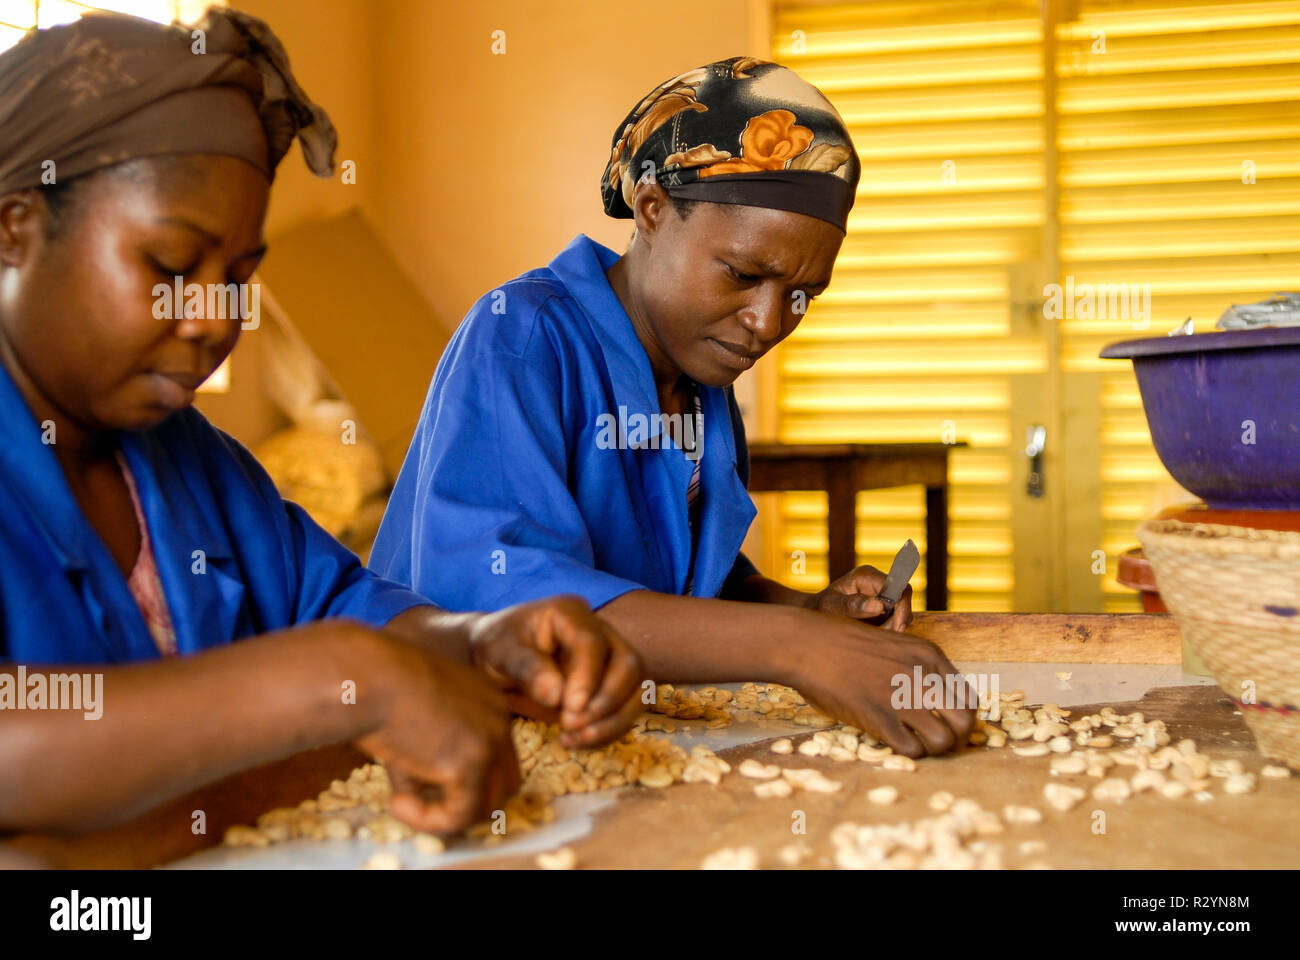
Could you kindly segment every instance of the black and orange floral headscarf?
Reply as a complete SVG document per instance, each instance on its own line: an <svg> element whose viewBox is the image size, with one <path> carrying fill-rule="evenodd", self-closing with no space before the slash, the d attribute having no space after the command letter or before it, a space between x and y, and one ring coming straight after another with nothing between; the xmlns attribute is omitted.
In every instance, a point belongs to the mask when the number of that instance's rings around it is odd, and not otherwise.
<svg viewBox="0 0 1300 960"><path fill-rule="evenodd" d="M659 85L632 110L614 136L611 159L600 182L605 211L614 218L631 218L635 184L652 175L670 195L686 199L760 206L788 210L823 219L844 231L860 174L859 160L844 121L823 94L786 67L751 57L737 57L691 70Z"/></svg>

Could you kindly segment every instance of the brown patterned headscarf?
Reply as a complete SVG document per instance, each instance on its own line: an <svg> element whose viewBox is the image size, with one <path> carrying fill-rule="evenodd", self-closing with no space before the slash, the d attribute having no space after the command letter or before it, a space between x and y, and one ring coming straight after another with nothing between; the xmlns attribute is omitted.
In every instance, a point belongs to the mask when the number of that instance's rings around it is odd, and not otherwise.
<svg viewBox="0 0 1300 960"><path fill-rule="evenodd" d="M49 182L50 164L57 182L128 160L159 155L206 153L240 157L271 178L296 135L310 170L323 177L332 173L337 136L326 114L306 96L293 77L284 48L265 23L241 11L213 7L196 26L164 25L119 14L89 14L71 24L33 32L0 57L0 194Z"/></svg>
<svg viewBox="0 0 1300 960"><path fill-rule="evenodd" d="M614 134L611 157L600 182L605 211L615 218L633 218L632 203L636 184L651 175L672 196L686 199L759 206L798 212L825 220L845 231L860 175L860 164L846 124L825 96L787 67L750 57L736 57L688 71L659 85L632 110Z"/></svg>

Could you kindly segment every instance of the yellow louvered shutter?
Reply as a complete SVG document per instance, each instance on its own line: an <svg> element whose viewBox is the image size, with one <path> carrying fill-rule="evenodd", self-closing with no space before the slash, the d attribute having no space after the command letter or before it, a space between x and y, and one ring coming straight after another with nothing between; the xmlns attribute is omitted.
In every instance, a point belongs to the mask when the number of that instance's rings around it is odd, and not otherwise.
<svg viewBox="0 0 1300 960"><path fill-rule="evenodd" d="M1154 452L1130 364L1096 359L1099 348L1109 341L1167 333L1190 315L1198 332L1208 332L1229 302L1252 302L1300 283L1300 2L1229 3L1083 0L1073 21L1060 24L1058 57L1060 133L1061 272L1078 282L1151 285L1151 328L1142 331L1123 318L1063 319L1064 375L1073 382L1084 416L1100 422L1100 445L1092 465L1082 456L1079 468L1096 470L1102 495L1094 521L1097 536L1110 558L1136 543L1133 531L1172 482ZM1114 563L1104 581L1104 610L1132 610L1132 592L1114 582Z"/></svg>
<svg viewBox="0 0 1300 960"><path fill-rule="evenodd" d="M1127 364L1095 359L1104 342L1167 332L1190 314L1204 332L1229 302L1245 302L1300 285L1299 3L1202 3L1155 0L823 3L779 0L772 5L773 56L825 91L851 126L864 168L859 197L831 287L760 375L760 426L766 436L786 442L942 440L946 424L972 446L951 455L951 609L1137 610L1135 595L1114 583L1118 552L1136 544L1134 529L1173 485L1152 450L1134 379ZM777 495L766 526L769 565L786 582L809 590L825 582L825 498L814 494ZM884 566L906 536L923 544L923 495L918 488L863 493L858 504L859 561ZM1044 283L1152 285L1152 305L1146 329L1126 317L1048 319L1043 312ZM1025 494L1025 428L1031 423L1048 424L1047 497L1036 501ZM808 554L806 573L790 572L795 550ZM1097 551L1105 551L1105 575L1097 574Z"/></svg>
<svg viewBox="0 0 1300 960"><path fill-rule="evenodd" d="M948 433L972 445L951 455L950 609L1010 610L1014 585L1010 448L1015 441L1009 416L1018 381L1040 378L1045 370L1044 344L1019 321L1016 286L1023 264L1036 259L1042 220L1043 144L1040 26L1035 2L1010 3L867 3L831 6L778 2L773 11L774 58L795 68L834 102L851 129L863 164L858 198L830 290L817 300L793 337L779 348L774 365L774 437L780 441L941 442ZM924 495L920 487L864 492L858 500L858 560L886 569L893 554L908 536L925 550ZM814 494L783 494L774 539L786 558L801 549L808 557L806 576L785 573L790 584L811 590L826 581L825 497ZM912 581L919 595L924 568Z"/></svg>

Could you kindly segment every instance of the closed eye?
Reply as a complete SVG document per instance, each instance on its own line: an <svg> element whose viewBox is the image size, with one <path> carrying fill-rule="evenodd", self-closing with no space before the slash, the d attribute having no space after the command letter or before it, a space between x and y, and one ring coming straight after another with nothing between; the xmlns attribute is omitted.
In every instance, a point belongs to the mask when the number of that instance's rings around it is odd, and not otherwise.
<svg viewBox="0 0 1300 960"><path fill-rule="evenodd" d="M744 273L738 270L729 264L726 264L727 268L735 280L742 283L748 284L757 282L761 279L758 275Z"/></svg>
<svg viewBox="0 0 1300 960"><path fill-rule="evenodd" d="M175 269L168 267L155 258L151 256L147 258L151 267L160 275L169 280L179 276L183 278L193 272L198 266L198 260L184 266Z"/></svg>

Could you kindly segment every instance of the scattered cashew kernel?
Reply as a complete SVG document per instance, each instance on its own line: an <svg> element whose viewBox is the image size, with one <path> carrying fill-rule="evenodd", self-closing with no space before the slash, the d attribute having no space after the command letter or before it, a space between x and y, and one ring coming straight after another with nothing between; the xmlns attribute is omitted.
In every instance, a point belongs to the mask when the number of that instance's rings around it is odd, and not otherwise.
<svg viewBox="0 0 1300 960"><path fill-rule="evenodd" d="M445 848L444 842L438 837L432 834L422 832L418 832L414 835L413 844L417 851L423 854L436 854L444 852Z"/></svg>
<svg viewBox="0 0 1300 960"><path fill-rule="evenodd" d="M748 758L741 762L738 768L738 774L750 778L762 780L769 780L781 775L781 768L777 765L767 765L751 758Z"/></svg>
<svg viewBox="0 0 1300 960"><path fill-rule="evenodd" d="M898 792L897 788L891 785L886 785L869 790L866 795L868 800L872 803L882 805L888 805L894 803L898 796Z"/></svg>
<svg viewBox="0 0 1300 960"><path fill-rule="evenodd" d="M912 772L916 770L916 763L912 758L902 755L893 755L885 758L881 763L881 769Z"/></svg>
<svg viewBox="0 0 1300 960"><path fill-rule="evenodd" d="M1042 813L1036 808L1030 806L1014 805L1005 805L1003 812L1003 817L1008 823L1017 824L1036 824L1042 822Z"/></svg>
<svg viewBox="0 0 1300 960"><path fill-rule="evenodd" d="M1231 794L1243 794L1253 792L1256 786L1256 780L1254 775L1249 773L1233 773L1226 778L1223 785L1224 792Z"/></svg>
<svg viewBox="0 0 1300 960"><path fill-rule="evenodd" d="M536 863L542 870L571 870L575 868L577 860L575 851L569 847L563 847L555 851L539 853L536 857Z"/></svg>
<svg viewBox="0 0 1300 960"><path fill-rule="evenodd" d="M807 854L807 850L797 844L791 843L781 847L777 854L778 861L783 865L789 867L795 867L799 865Z"/></svg>
<svg viewBox="0 0 1300 960"><path fill-rule="evenodd" d="M1087 794L1084 789L1056 782L1049 782L1044 786L1043 793L1048 804L1060 811L1065 812L1070 810L1085 798Z"/></svg>
<svg viewBox="0 0 1300 960"><path fill-rule="evenodd" d="M324 839L346 839L351 837L353 833L352 826L345 818L329 818L319 826Z"/></svg>
<svg viewBox="0 0 1300 960"><path fill-rule="evenodd" d="M1229 759L1217 760L1212 760L1209 765L1209 772L1212 777L1221 778L1226 778L1233 775L1243 774L1244 769L1242 763L1234 758Z"/></svg>
<svg viewBox="0 0 1300 960"><path fill-rule="evenodd" d="M758 856L754 848L746 846L737 848L724 848L706 856L701 865L701 869L709 870L730 869L743 869L752 870L758 868Z"/></svg>
<svg viewBox="0 0 1300 960"><path fill-rule="evenodd" d="M271 840L259 830L255 828L243 825L234 825L227 829L224 836L224 844L232 846L246 846L265 847L270 844Z"/></svg>
<svg viewBox="0 0 1300 960"><path fill-rule="evenodd" d="M793 753L793 745L791 739L787 738L782 738L773 742L770 746L771 752L781 755L787 755Z"/></svg>
<svg viewBox="0 0 1300 960"><path fill-rule="evenodd" d="M793 791L792 784L783 778L755 784L754 795L760 798L777 798L790 796Z"/></svg>
<svg viewBox="0 0 1300 960"><path fill-rule="evenodd" d="M826 777L818 770L811 768L802 768L798 769L786 769L781 771L782 776L794 786L811 792L826 793L838 792L844 786L840 781L832 780Z"/></svg>
<svg viewBox="0 0 1300 960"><path fill-rule="evenodd" d="M1053 773L1060 774L1075 774L1082 773L1088 768L1088 760L1083 756L1075 754L1053 757L1050 768Z"/></svg>
<svg viewBox="0 0 1300 960"><path fill-rule="evenodd" d="M1093 788L1093 798L1099 801L1123 801L1128 799L1132 792L1129 783L1124 779L1113 777L1104 779Z"/></svg>
<svg viewBox="0 0 1300 960"><path fill-rule="evenodd" d="M1039 742L1021 746L1013 747L1012 751L1016 754L1023 757L1034 757L1046 755L1051 751L1047 744Z"/></svg>
<svg viewBox="0 0 1300 960"><path fill-rule="evenodd" d="M1144 769L1134 773L1129 782L1133 793L1140 793L1152 789L1160 790L1168 782L1162 772L1156 770Z"/></svg>

